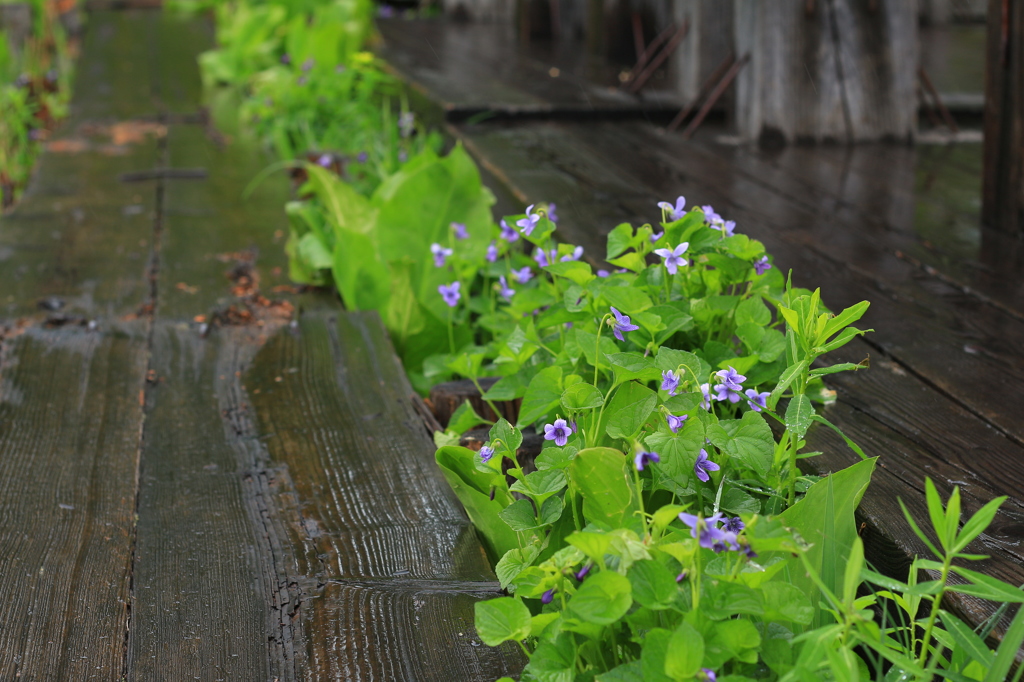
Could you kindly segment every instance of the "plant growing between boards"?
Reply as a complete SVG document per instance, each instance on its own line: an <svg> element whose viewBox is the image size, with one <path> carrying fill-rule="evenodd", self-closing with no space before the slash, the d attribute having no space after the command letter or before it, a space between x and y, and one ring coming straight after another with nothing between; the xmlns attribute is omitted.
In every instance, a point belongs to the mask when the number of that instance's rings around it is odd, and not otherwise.
<svg viewBox="0 0 1024 682"><path fill-rule="evenodd" d="M962 524L958 489L944 503L930 479L925 481L928 532L907 512L908 527L934 554L916 558L906 581L880 575L868 566L853 516L877 463L843 435L860 462L823 478L800 473L811 425L836 429L820 411L836 397L822 382L831 373L863 369L868 362L828 364L823 359L865 331L854 326L869 308L866 301L833 314L815 291L793 287L762 247L709 206L688 207L684 198L658 203L662 216L652 225L619 225L610 231L604 255L556 241L557 205L539 204L494 223L493 199L471 157L458 145L442 155L440 136L415 121L392 77L363 49L372 36L373 5L362 0L217 3L219 48L200 60L211 96L239 102L240 120L294 168L299 198L286 206L291 228L287 249L292 279L300 283L335 286L347 309L379 311L417 391L458 377L470 380L498 415L498 402L521 401L517 423L484 420L465 402L436 436L436 461L480 534L506 596L476 604L476 628L485 645L518 647L528 659L521 681L844 680L1006 680L1024 637L1024 617L1017 613L994 651L986 642L998 618L972 629L943 607L943 595L958 592L1007 605L1024 602L1024 591L962 566L981 557L964 552L993 519L1003 498L986 505ZM519 455L525 429L543 433L544 447L531 462ZM477 451L458 445L464 431L489 425L489 438ZM938 578L920 582L921 569Z"/></svg>

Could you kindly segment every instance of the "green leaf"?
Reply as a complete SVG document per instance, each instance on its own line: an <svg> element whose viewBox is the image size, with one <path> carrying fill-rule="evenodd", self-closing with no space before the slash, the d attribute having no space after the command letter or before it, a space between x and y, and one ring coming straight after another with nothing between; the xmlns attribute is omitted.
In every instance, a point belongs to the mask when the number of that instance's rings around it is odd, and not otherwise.
<svg viewBox="0 0 1024 682"><path fill-rule="evenodd" d="M502 417L491 429L489 433L489 438L493 447L495 447L498 453L507 451L508 456L512 456L521 446L523 439L522 433ZM500 442L502 447L496 445Z"/></svg>
<svg viewBox="0 0 1024 682"><path fill-rule="evenodd" d="M664 565L654 560L642 560L633 564L628 573L628 578L632 586L633 598L642 606L655 610L662 610L670 608L678 592L678 587L672 574Z"/></svg>
<svg viewBox="0 0 1024 682"><path fill-rule="evenodd" d="M860 319L867 310L870 304L868 301L863 301L844 310L827 322L822 333L817 342L821 341L828 338L842 329Z"/></svg>
<svg viewBox="0 0 1024 682"><path fill-rule="evenodd" d="M499 513L499 517L514 531L524 531L539 528L542 524L537 521L533 505L529 500L523 499L519 499L512 503Z"/></svg>
<svg viewBox="0 0 1024 682"><path fill-rule="evenodd" d="M597 674L594 682L648 682L648 678L644 676L642 664L642 660L634 660L616 667L606 672Z"/></svg>
<svg viewBox="0 0 1024 682"><path fill-rule="evenodd" d="M630 380L637 380L644 382L660 379L662 374L656 366L653 358L646 357L636 352L611 353L606 356L615 372L615 383L623 383Z"/></svg>
<svg viewBox="0 0 1024 682"><path fill-rule="evenodd" d="M298 255L310 268L317 269L328 269L332 267L334 260L332 253L318 236L312 232L308 232L299 239L297 246Z"/></svg>
<svg viewBox="0 0 1024 682"><path fill-rule="evenodd" d="M469 401L464 401L456 410L452 415L449 421L448 430L456 432L458 434L463 434L480 424L487 424L488 422L478 415Z"/></svg>
<svg viewBox="0 0 1024 682"><path fill-rule="evenodd" d="M522 571L530 566L539 554L539 548L532 544L522 549L510 549L495 566L495 571L502 589L506 589Z"/></svg>
<svg viewBox="0 0 1024 682"><path fill-rule="evenodd" d="M986 668L991 667L994 658L994 654L977 634L954 615L944 610L940 610L940 616L943 624L960 648L973 660L978 662Z"/></svg>
<svg viewBox="0 0 1024 682"><path fill-rule="evenodd" d="M514 482L510 490L523 493L535 498L544 498L563 489L567 482L564 472L559 469L550 469L546 470L530 472L523 480Z"/></svg>
<svg viewBox="0 0 1024 682"><path fill-rule="evenodd" d="M995 658L985 677L983 682L998 682L1006 679L1024 639L1024 608L1020 608L1017 612L1010 625L1005 632L1002 640L996 652Z"/></svg>
<svg viewBox="0 0 1024 682"><path fill-rule="evenodd" d="M633 601L631 584L627 578L614 571L604 570L590 576L584 581L568 604L569 612L583 621L603 626L611 625L625 615L632 605Z"/></svg>
<svg viewBox="0 0 1024 682"><path fill-rule="evenodd" d="M710 366L693 353L663 347L659 350L656 360L656 364L659 369L665 371L676 371L680 367L684 368L683 381L692 381L695 389L700 383L706 383L710 374Z"/></svg>
<svg viewBox="0 0 1024 682"><path fill-rule="evenodd" d="M736 460L738 464L755 472L762 477L766 476L773 462L775 442L769 426L759 412L747 411L740 420L723 420L707 429L707 435L714 445Z"/></svg>
<svg viewBox="0 0 1024 682"><path fill-rule="evenodd" d="M566 543L578 549L591 559L603 565L604 561L604 557L609 551L611 547L612 537L608 534L585 531L576 531L566 537Z"/></svg>
<svg viewBox="0 0 1024 682"><path fill-rule="evenodd" d="M502 597L495 599L478 602L474 605L476 630L481 640L489 646L495 647L506 641L518 641L530 636L531 616L528 608L518 599L510 597Z"/></svg>
<svg viewBox="0 0 1024 682"><path fill-rule="evenodd" d="M598 338L596 334L578 328L570 331L575 331L576 342L586 358L586 360L592 367L597 366L600 359L600 369L606 369L610 366L605 356L619 352L619 348L605 329L600 338L600 349L598 349Z"/></svg>
<svg viewBox="0 0 1024 682"><path fill-rule="evenodd" d="M760 362L769 363L773 362L777 359L785 352L786 344L785 336L780 332L774 329L766 329L762 338L760 346L757 352Z"/></svg>
<svg viewBox="0 0 1024 682"><path fill-rule="evenodd" d="M671 631L661 628L652 628L647 633L642 642L641 658L642 678L643 682L673 682L673 679L665 674L666 658L669 648L672 635Z"/></svg>
<svg viewBox="0 0 1024 682"><path fill-rule="evenodd" d="M602 393L592 385L586 382L579 382L568 387L563 393L561 397L561 403L564 409L568 412L572 412L593 409L597 408L604 404L604 397Z"/></svg>
<svg viewBox="0 0 1024 682"><path fill-rule="evenodd" d="M962 527L952 551L957 554L989 526L1002 503L1008 499L1005 495L990 501L975 513Z"/></svg>
<svg viewBox="0 0 1024 682"><path fill-rule="evenodd" d="M739 326L750 323L758 326L763 327L771 323L771 312L765 304L760 296L753 296L742 301L736 308L734 317L735 323Z"/></svg>
<svg viewBox="0 0 1024 682"><path fill-rule="evenodd" d="M675 629L669 640L665 657L664 673L677 680L692 678L700 668L704 657L704 640L700 632L684 621Z"/></svg>
<svg viewBox="0 0 1024 682"><path fill-rule="evenodd" d="M589 448L580 451L570 464L569 471L570 478L584 498L584 515L590 520L603 522L613 527L621 527L626 525L626 520L631 519L637 507L626 473L627 464L625 455L619 451L609 448Z"/></svg>
<svg viewBox="0 0 1024 682"><path fill-rule="evenodd" d="M874 458L858 463L824 478L810 487L804 498L776 517L785 526L793 529L811 545L805 555L809 564L817 573L824 585L834 594L841 594L843 577L842 567L849 557L857 534L854 513L869 482L876 463ZM806 593L814 606L820 602L820 588L801 570L790 573L790 581ZM831 621L832 616L823 614L815 606L815 621L818 626Z"/></svg>
<svg viewBox="0 0 1024 682"><path fill-rule="evenodd" d="M779 398L800 375L808 369L808 362L804 360L796 364L789 366L783 372L776 387L772 392L767 402L769 409L774 410Z"/></svg>
<svg viewBox="0 0 1024 682"><path fill-rule="evenodd" d="M874 330L862 330L852 327L848 327L841 332L835 339L823 345L814 347L813 352L817 355L825 354L833 351L845 345L855 337Z"/></svg>
<svg viewBox="0 0 1024 682"><path fill-rule="evenodd" d="M624 384L615 392L607 409L608 413L606 432L611 438L632 438L638 433L657 405L657 393L639 383L630 381Z"/></svg>
<svg viewBox="0 0 1024 682"><path fill-rule="evenodd" d="M609 263L617 267L625 268L633 272L638 273L643 272L646 267L646 262L637 252L630 252L616 258L608 259Z"/></svg>
<svg viewBox="0 0 1024 682"><path fill-rule="evenodd" d="M803 625L810 625L814 615L814 610L808 597L799 587L783 582L774 581L765 584L762 592L764 600L764 620L782 620L794 622Z"/></svg>
<svg viewBox="0 0 1024 682"><path fill-rule="evenodd" d="M843 590L840 595L846 605L852 606L855 598L857 589L861 582L861 573L864 566L864 552L863 543L859 537L855 537L846 564L844 572Z"/></svg>
<svg viewBox="0 0 1024 682"><path fill-rule="evenodd" d="M796 440L802 440L813 421L813 417L815 413L811 400L804 394L797 394L790 401L785 416L785 421L786 427L791 433Z"/></svg>
<svg viewBox="0 0 1024 682"><path fill-rule="evenodd" d="M1024 602L1024 590L984 574L957 566L953 566L953 571L973 583L968 585L947 585L948 590L970 595L984 599L1000 602L1017 603Z"/></svg>
<svg viewBox="0 0 1024 682"><path fill-rule="evenodd" d="M543 267L543 269L553 274L567 279L581 286L595 278L590 265L581 261L568 261L564 262L559 262Z"/></svg>
<svg viewBox="0 0 1024 682"><path fill-rule="evenodd" d="M650 298L640 290L632 287L616 286L607 286L601 290L601 295L608 304L616 308L622 313L629 314L638 313L651 308L653 304Z"/></svg>
<svg viewBox="0 0 1024 682"><path fill-rule="evenodd" d="M531 381L523 398L517 425L521 426L528 425L548 414L559 405L562 392L562 369L558 366L551 366L540 371Z"/></svg>
<svg viewBox="0 0 1024 682"><path fill-rule="evenodd" d="M623 253L626 249L630 247L633 237L633 227L628 223L621 223L609 232L607 239L607 243L606 260L610 261Z"/></svg>
<svg viewBox="0 0 1024 682"><path fill-rule="evenodd" d="M461 502L478 533L482 536L491 556L497 559L511 549L520 547L518 537L498 515L513 499L503 488L496 488L493 500L490 495L495 477L478 471L475 467L476 453L464 447L449 446L438 449L435 459L445 478Z"/></svg>
<svg viewBox="0 0 1024 682"><path fill-rule="evenodd" d="M569 633L562 633L553 641L544 641L540 643L523 672L522 680L532 680L536 682L573 682L575 678L576 658L576 653L572 638Z"/></svg>
<svg viewBox="0 0 1024 682"><path fill-rule="evenodd" d="M563 508L563 501L561 497L557 496L551 496L546 499L541 506L540 515L540 523L543 525L551 525L558 521L562 514Z"/></svg>

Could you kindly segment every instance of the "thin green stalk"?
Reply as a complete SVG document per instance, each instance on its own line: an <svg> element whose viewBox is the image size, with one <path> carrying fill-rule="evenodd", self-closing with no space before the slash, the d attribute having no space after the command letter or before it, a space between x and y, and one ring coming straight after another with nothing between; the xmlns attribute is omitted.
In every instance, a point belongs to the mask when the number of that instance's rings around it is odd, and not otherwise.
<svg viewBox="0 0 1024 682"><path fill-rule="evenodd" d="M939 591L934 597L932 602L931 609L921 642L921 652L919 662L921 667L925 667L934 626L945 591L945 587L950 569L951 561L951 557L947 555L943 559L943 565L940 578L940 583L942 586Z"/></svg>

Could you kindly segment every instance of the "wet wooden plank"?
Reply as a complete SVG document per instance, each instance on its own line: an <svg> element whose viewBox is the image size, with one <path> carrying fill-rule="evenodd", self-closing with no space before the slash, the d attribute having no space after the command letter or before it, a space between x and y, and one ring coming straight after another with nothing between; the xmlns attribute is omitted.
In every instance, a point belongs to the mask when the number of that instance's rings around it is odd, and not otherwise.
<svg viewBox="0 0 1024 682"><path fill-rule="evenodd" d="M127 627L139 430L143 419L140 398L147 359L145 324L137 321L100 334L75 327L49 330L30 326L18 334L9 329L0 345L0 454L7 469L0 482L0 618L0 676L4 679L120 679L123 672L124 640Z"/></svg>
<svg viewBox="0 0 1024 682"><path fill-rule="evenodd" d="M279 583L268 544L273 531L263 526L260 515L257 473L261 466L259 442L249 433L240 433L231 426L244 401L238 400L236 373L246 368L262 342L259 330L229 329L205 340L186 323L158 322L153 333L151 368L155 379L147 394L146 422L143 436L131 626L128 637L129 680L215 678L269 679L282 673L284 655L274 644L276 613L272 614Z"/></svg>
<svg viewBox="0 0 1024 682"><path fill-rule="evenodd" d="M70 125L76 125L84 121L121 120L144 117L153 117L159 112L155 96L156 41L160 11L135 9L131 10L95 10L89 12L80 59L76 67L74 91L69 118Z"/></svg>
<svg viewBox="0 0 1024 682"><path fill-rule="evenodd" d="M296 549L293 581L303 587L301 621L304 662L300 669L306 678L377 679L450 679L487 680L516 671L523 664L516 652L472 645L472 601L496 596L495 577L474 530L433 461L433 446L409 399L412 393L378 317L371 313L303 315L296 330L276 334L263 348L243 380L269 455L285 472L274 501L289 526L287 545Z"/></svg>
<svg viewBox="0 0 1024 682"><path fill-rule="evenodd" d="M648 92L641 98L616 89L618 70L614 65L588 55L582 44L571 41L555 46L524 45L517 38L511 25L498 23L468 25L439 20L411 21L395 19L377 22L385 41L379 52L404 78L429 96L450 118L461 119L483 112L506 116L539 115L622 116L673 115L681 106L673 94Z"/></svg>

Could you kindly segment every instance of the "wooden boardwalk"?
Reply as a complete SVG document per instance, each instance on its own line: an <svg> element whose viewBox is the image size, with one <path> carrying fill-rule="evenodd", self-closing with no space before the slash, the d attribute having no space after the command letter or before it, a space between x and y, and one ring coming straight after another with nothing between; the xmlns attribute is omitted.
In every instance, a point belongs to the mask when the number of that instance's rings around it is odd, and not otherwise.
<svg viewBox="0 0 1024 682"><path fill-rule="evenodd" d="M1024 244L1021 239L979 227L981 145L912 148L899 146L794 147L769 152L722 142L724 130L705 127L693 142L657 130L638 109L635 122L569 121L554 117L515 118L509 102L498 99L485 106L508 120L473 124L450 115L449 131L464 143L490 173L511 212L540 201L557 201L562 239L581 245L596 262L603 258L606 232L622 221L642 224L657 219L656 202L684 195L691 204L711 204L743 232L764 242L779 268L793 270L795 285L822 288L823 299L835 310L866 299L873 303L861 326L876 330L836 354L835 361L871 360L871 370L829 378L839 397L824 413L880 463L860 511L869 558L888 573L905 575L911 556L928 552L906 525L895 499L900 496L919 519L925 519L923 481L930 475L944 494L959 484L967 514L999 494L1011 496L991 528L973 548L992 557L978 568L1017 585L1024 583L1024 277ZM432 23L425 27L394 21L381 23L388 55L415 87L433 97L435 117L450 108L451 91L481 92L479 69L469 67L467 27ZM810 469L825 473L853 463L856 457L832 431L817 427L810 433L808 450L824 450L823 456L805 461ZM446 48L433 65L429 81L394 55L421 55L425 36ZM975 624L993 612L993 603L961 596L950 605ZM488 83L489 92L501 92L504 85L499 77ZM509 64L525 57L517 53L504 57Z"/></svg>
<svg viewBox="0 0 1024 682"><path fill-rule="evenodd" d="M90 17L70 119L48 146L22 204L0 220L0 462L0 680L492 680L523 665L518 650L482 647L472 625L473 602L495 595L499 588L474 532L433 462L433 447L410 401L411 391L376 315L344 313L330 296L294 292L287 282L283 243L288 182L281 176L267 182L246 202L241 190L271 160L240 142L224 145L202 123L196 55L213 44L211 26L150 11L95 11Z"/></svg>

